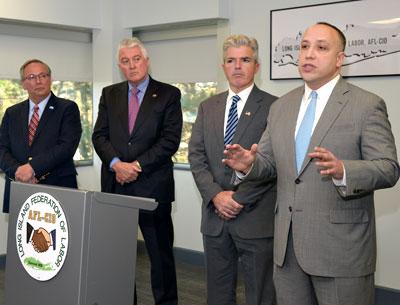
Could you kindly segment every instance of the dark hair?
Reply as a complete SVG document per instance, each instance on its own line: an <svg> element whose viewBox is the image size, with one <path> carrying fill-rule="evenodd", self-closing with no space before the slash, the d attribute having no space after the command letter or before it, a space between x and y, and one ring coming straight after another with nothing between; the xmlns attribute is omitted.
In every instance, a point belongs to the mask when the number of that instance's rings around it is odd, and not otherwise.
<svg viewBox="0 0 400 305"><path fill-rule="evenodd" d="M345 50L346 42L346 38L344 34L340 29L333 25L327 22L317 22L316 24L320 25L324 25L329 27L335 30L339 36L340 41L342 49L343 52Z"/></svg>

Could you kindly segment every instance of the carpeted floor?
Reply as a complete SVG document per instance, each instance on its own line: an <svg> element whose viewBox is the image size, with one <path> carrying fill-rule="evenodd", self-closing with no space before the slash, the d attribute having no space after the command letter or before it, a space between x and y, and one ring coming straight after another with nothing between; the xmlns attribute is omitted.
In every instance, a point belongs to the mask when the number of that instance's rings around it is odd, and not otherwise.
<svg viewBox="0 0 400 305"><path fill-rule="evenodd" d="M205 305L205 286L204 275L205 271L203 267L195 266L177 261L178 292L179 296L179 305ZM146 253L138 253L137 266L137 273L136 277L137 281L138 305L152 305L154 304L151 291L149 274L150 268L148 258ZM0 305L4 305L4 270L0 268ZM238 305L244 304L244 288L242 282L239 280L238 295Z"/></svg>

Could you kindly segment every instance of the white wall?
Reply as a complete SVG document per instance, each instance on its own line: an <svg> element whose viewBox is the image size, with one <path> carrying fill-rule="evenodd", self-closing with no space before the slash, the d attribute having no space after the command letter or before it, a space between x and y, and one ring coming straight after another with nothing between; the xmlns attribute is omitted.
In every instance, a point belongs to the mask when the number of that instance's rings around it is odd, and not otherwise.
<svg viewBox="0 0 400 305"><path fill-rule="evenodd" d="M0 0L0 19L4 19L9 20L25 22L25 21L56 25L65 26L69 26L85 28L99 28L101 25L101 21L99 17L100 8L98 0L87 0L83 1L77 0L62 1L46 0L29 1L21 0Z"/></svg>
<svg viewBox="0 0 400 305"><path fill-rule="evenodd" d="M229 15L229 0L206 0L198 1L176 0L162 1L158 0L132 1L127 0L122 17L124 27L137 28L152 27L165 24L198 21L202 21L212 19L227 18Z"/></svg>
<svg viewBox="0 0 400 305"><path fill-rule="evenodd" d="M258 85L265 90L279 96L302 83L298 80L278 81L269 80L269 10L333 1L291 0L272 1L252 0L244 2L240 0L222 1L208 0L204 3L193 0L147 1L111 0L69 1L68 4L59 2L38 0L40 11L25 1L0 0L1 18L98 28L94 32L93 41L94 119L97 115L98 101L102 87L120 80L115 61L115 46L122 37L129 35L128 27L145 27L168 23L185 22L192 20L221 19L229 16L229 23L218 23L218 42L221 46L223 40L229 33L244 33L257 38L260 45L261 69L257 78ZM400 290L400 266L397 261L400 256L400 243L394 238L400 230L400 209L398 201L400 187L399 183L395 188L379 191L376 195L376 206L378 241L378 258L376 282L379 285ZM202 251L202 243L199 231L201 218L200 211L201 200L189 171L175 170L176 188L176 201L173 211L175 230L175 246L193 250ZM396 117L400 112L400 105L398 101L398 89L400 77L375 77L349 79L353 83L381 95L386 101L397 144L400 144L400 121ZM96 157L95 166L79 168L78 184L82 189L99 190L99 161ZM0 215L0 253L6 253L6 236L7 216ZM222 72L218 69L218 80L222 88L225 81ZM130 17L136 7L140 13L136 18ZM0 190L3 186L3 180L0 178ZM159 9L155 10L156 5Z"/></svg>

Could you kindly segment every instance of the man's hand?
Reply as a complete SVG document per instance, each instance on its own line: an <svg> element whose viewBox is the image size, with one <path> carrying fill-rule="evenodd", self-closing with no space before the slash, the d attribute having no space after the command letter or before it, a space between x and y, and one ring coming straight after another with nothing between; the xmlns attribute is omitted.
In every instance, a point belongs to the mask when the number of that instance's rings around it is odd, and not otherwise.
<svg viewBox="0 0 400 305"><path fill-rule="evenodd" d="M212 200L216 209L216 214L217 212L218 216L226 220L236 218L236 217L241 211L243 207L244 206L240 204L235 201L231 196L235 193L232 191L223 191L219 193L212 199Z"/></svg>
<svg viewBox="0 0 400 305"><path fill-rule="evenodd" d="M15 180L17 181L29 183L37 183L37 180L34 175L34 171L30 164L28 163L25 164L18 167L15 173Z"/></svg>
<svg viewBox="0 0 400 305"><path fill-rule="evenodd" d="M344 171L344 167L343 162L335 157L332 152L322 147L315 147L313 152L308 155L310 158L314 158L318 159L315 164L320 168L320 175L329 175L335 179L339 180L343 179Z"/></svg>
<svg viewBox="0 0 400 305"><path fill-rule="evenodd" d="M35 177L36 176L32 177L33 178L29 180L28 183L35 184L36 184L40 181Z"/></svg>
<svg viewBox="0 0 400 305"><path fill-rule="evenodd" d="M238 144L233 144L231 145L227 145L224 151L226 158L221 161L230 167L235 170L240 172L247 173L250 169L255 160L256 156L257 148L257 144L253 144L250 150L247 150Z"/></svg>
<svg viewBox="0 0 400 305"><path fill-rule="evenodd" d="M126 162L119 161L114 164L113 164L112 168L116 174L116 181L122 185L125 183L130 183L136 180L138 176L141 171L140 167L136 161L130 163Z"/></svg>

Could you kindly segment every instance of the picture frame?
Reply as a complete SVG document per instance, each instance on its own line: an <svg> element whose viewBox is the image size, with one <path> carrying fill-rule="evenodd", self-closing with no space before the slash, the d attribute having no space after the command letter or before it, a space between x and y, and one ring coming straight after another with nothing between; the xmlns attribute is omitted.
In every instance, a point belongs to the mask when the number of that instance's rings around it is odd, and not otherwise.
<svg viewBox="0 0 400 305"><path fill-rule="evenodd" d="M398 0L373 1L357 0L347 1L280 9L270 11L270 80L289 79L296 79L300 78L297 67L298 56L302 34L306 28L318 22L327 22L342 30L347 39L345 53L345 59L341 74L346 77L400 75L400 18L398 18Z"/></svg>

